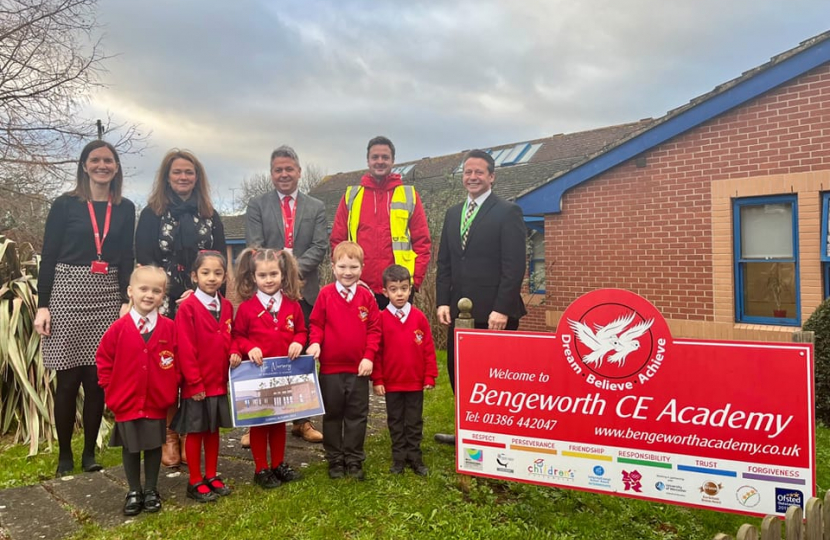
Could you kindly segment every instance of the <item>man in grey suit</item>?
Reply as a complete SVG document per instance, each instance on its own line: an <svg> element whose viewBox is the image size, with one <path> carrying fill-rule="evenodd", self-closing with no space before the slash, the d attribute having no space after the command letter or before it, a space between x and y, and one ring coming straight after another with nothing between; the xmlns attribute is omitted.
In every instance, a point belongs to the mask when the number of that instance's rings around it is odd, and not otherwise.
<svg viewBox="0 0 830 540"><path fill-rule="evenodd" d="M298 186L302 171L297 153L290 147L283 145L272 152L270 170L275 190L251 200L248 205L246 216L246 242L249 247L261 247L291 251L297 261L300 273L304 283L300 302L307 324L309 316L320 289L318 269L326 254L328 243L324 202L299 191ZM322 434L314 428L308 418L294 421L292 433L310 442L322 442Z"/></svg>

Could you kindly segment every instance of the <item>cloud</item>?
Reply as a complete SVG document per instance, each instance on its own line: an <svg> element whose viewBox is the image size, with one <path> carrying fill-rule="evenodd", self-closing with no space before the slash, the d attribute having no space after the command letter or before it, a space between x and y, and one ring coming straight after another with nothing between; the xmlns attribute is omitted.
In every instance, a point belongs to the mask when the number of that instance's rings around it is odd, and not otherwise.
<svg viewBox="0 0 830 540"><path fill-rule="evenodd" d="M279 144L294 145L304 162L313 162L331 173L364 167L365 141L380 133L395 140L401 161L659 116L824 30L830 11L827 1L799 0L785 3L768 0L662 2L654 0L504 1L495 0L405 1L308 0L303 2L146 0L139 2L100 1L100 20L106 24L106 49L111 55L103 81L109 87L94 97L89 110L136 122L153 131L152 148L142 158L130 158L136 173L128 191L137 198L146 192L163 153L173 146L192 149L204 162L218 194L227 198L245 175L267 170L267 155Z"/></svg>

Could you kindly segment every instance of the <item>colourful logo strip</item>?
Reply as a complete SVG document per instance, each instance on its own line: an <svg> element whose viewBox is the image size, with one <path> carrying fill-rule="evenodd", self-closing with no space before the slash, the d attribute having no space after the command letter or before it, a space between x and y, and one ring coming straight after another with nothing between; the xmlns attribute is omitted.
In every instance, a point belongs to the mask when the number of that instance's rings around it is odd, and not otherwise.
<svg viewBox="0 0 830 540"><path fill-rule="evenodd" d="M462 439L462 443L467 444L478 446L490 447L497 448L501 448L503 449L507 447L504 443L492 442L474 439Z"/></svg>
<svg viewBox="0 0 830 540"><path fill-rule="evenodd" d="M668 463L646 460L634 459L630 458L618 457L617 460L619 463L623 463L637 465L667 469L672 469L672 465Z"/></svg>
<svg viewBox="0 0 830 540"><path fill-rule="evenodd" d="M562 451L562 456L573 457L583 459L587 459L591 460L611 462L613 460L612 456L600 455L590 453L578 452L566 451Z"/></svg>
<svg viewBox="0 0 830 540"><path fill-rule="evenodd" d="M776 476L750 473L743 473L742 476L743 478L750 479L774 482L779 483L799 485L806 485L806 481L804 479L800 479Z"/></svg>
<svg viewBox="0 0 830 540"><path fill-rule="evenodd" d="M678 471L684 471L730 477L737 477L737 471L730 471L694 466L682 465L682 464L677 466Z"/></svg>
<svg viewBox="0 0 830 540"><path fill-rule="evenodd" d="M527 446L517 445L510 445L510 449L514 450L544 454L557 455L558 451L554 449L540 448Z"/></svg>

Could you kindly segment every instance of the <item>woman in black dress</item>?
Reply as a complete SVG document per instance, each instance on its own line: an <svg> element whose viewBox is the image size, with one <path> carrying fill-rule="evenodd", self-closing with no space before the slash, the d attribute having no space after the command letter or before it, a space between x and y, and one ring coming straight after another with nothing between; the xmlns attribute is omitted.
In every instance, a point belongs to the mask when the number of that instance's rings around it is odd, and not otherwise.
<svg viewBox="0 0 830 540"><path fill-rule="evenodd" d="M74 469L71 441L76 415L76 402L80 386L84 388L83 420L84 434L82 470L90 472L102 469L95 459L95 448L104 408L104 394L98 383L95 352L103 334L112 323L129 309L126 291L134 264L133 239L135 208L132 202L121 196L123 178L118 154L113 146L98 139L84 146L78 163L76 188L54 200L47 218L38 283L38 307L34 327L42 337L42 350L45 367L56 371L57 382L54 409L59 446L57 477L71 474Z"/></svg>
<svg viewBox="0 0 830 540"><path fill-rule="evenodd" d="M138 264L154 264L164 269L168 276L168 294L159 312L174 319L178 304L193 292L193 286L190 276L192 264L200 250L215 250L225 255L226 245L222 222L211 201L209 184L203 165L190 151L173 149L164 156L146 207L141 211L135 236L136 260ZM181 463L181 451L177 434L168 429L167 442L163 448L162 463L170 468ZM175 412L174 408L168 413L168 424Z"/></svg>

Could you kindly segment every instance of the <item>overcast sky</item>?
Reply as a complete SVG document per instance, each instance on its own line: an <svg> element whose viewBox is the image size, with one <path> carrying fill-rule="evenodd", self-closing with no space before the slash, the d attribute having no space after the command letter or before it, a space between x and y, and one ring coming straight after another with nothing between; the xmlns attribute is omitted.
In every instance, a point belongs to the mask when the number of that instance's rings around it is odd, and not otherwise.
<svg viewBox="0 0 830 540"><path fill-rule="evenodd" d="M106 53L118 56L107 61L101 81L108 86L91 97L88 113L141 124L152 135L145 155L125 157L128 197L143 202L163 154L172 147L189 148L204 162L217 204L230 208L233 188L250 174L267 172L270 152L281 143L295 147L303 164L313 163L331 174L365 167L365 143L373 136L384 133L397 144L397 162L611 125L660 115L830 28L830 0L364 0L140 0L99 0L99 18L104 27Z"/></svg>

